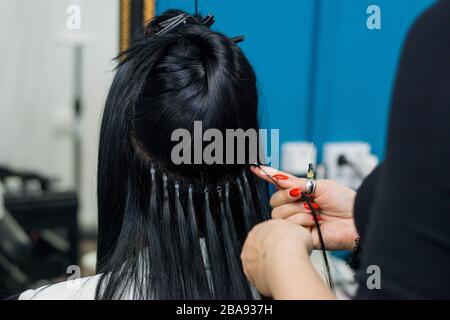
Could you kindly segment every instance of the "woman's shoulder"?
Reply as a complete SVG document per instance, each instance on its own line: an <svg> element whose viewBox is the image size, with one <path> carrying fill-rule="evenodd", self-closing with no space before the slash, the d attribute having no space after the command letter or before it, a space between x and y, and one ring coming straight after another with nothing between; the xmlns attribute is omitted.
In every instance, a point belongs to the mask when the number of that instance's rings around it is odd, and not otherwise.
<svg viewBox="0 0 450 320"><path fill-rule="evenodd" d="M86 277L78 279L61 282L49 285L33 290L28 290L19 295L19 300L91 300L95 299L95 294L98 281L99 281L100 275L94 275L96 276Z"/></svg>

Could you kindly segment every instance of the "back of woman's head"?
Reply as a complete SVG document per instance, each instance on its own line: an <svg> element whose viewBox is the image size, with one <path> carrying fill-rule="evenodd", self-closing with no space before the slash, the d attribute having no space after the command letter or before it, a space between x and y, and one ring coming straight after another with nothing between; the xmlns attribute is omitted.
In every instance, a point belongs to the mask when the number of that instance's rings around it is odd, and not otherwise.
<svg viewBox="0 0 450 320"><path fill-rule="evenodd" d="M257 92L254 71L240 49L232 40L221 34L210 30L207 20L172 9L152 20L147 27L141 39L120 56L121 60L106 103L101 130L98 176L99 225L98 258L98 271L104 273L97 292L97 298L122 298L130 295L135 298L252 298L251 290L240 268L239 255L245 234L251 226L267 217L265 186L256 181L247 169L253 153L258 153L258 140L256 146L249 139L245 141L243 150L225 140L230 129L257 130ZM183 21L175 28L166 27L175 21ZM208 154L213 161L204 159ZM206 135L208 129L215 134Z"/></svg>

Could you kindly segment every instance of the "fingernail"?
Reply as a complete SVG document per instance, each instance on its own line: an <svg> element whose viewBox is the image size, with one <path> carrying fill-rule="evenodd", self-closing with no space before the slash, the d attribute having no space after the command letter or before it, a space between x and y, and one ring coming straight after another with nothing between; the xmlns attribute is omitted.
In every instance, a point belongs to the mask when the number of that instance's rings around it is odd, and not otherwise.
<svg viewBox="0 0 450 320"><path fill-rule="evenodd" d="M315 203L311 203L312 208L316 210L320 209L319 208L319 205ZM310 206L305 202L306 203L303 203L304 208L310 210Z"/></svg>
<svg viewBox="0 0 450 320"><path fill-rule="evenodd" d="M301 195L302 192L300 188L294 188L289 191L289 195L294 198L295 198Z"/></svg>
<svg viewBox="0 0 450 320"><path fill-rule="evenodd" d="M322 221L322 219L320 215L316 215L318 221ZM311 213L310 218L310 219L314 221L314 217Z"/></svg>
<svg viewBox="0 0 450 320"><path fill-rule="evenodd" d="M289 177L285 175L281 174L276 174L272 176L273 178L281 180L285 180L289 179Z"/></svg>

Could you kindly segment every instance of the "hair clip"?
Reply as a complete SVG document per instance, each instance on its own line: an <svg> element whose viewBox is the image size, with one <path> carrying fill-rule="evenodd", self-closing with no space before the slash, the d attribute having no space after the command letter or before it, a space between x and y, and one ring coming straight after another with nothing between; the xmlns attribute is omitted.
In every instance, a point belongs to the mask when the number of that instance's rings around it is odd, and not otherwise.
<svg viewBox="0 0 450 320"><path fill-rule="evenodd" d="M215 20L215 19L214 15L210 14L209 14L198 24L204 25L208 27L210 27L214 24Z"/></svg>
<svg viewBox="0 0 450 320"><path fill-rule="evenodd" d="M245 37L241 35L242 36L236 36L232 38L229 39L236 44L244 41L245 39Z"/></svg>
<svg viewBox="0 0 450 320"><path fill-rule="evenodd" d="M155 34L157 35L161 35L166 33L172 30L181 24L185 24L187 19L191 16L188 15L184 13L164 21L159 24L163 28Z"/></svg>
<svg viewBox="0 0 450 320"><path fill-rule="evenodd" d="M191 15L190 15L184 13L177 16L171 18L164 21L159 24L162 28L160 31L156 32L156 35L161 35L169 32L181 25L185 25L188 23L192 23L206 26L210 28L215 21L213 14L208 14L203 20L199 22L197 18Z"/></svg>

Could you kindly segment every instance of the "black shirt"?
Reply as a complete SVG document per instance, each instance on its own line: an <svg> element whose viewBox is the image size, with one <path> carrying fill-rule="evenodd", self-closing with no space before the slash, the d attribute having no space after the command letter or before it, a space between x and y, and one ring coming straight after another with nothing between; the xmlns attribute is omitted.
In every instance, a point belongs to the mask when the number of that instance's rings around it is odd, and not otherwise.
<svg viewBox="0 0 450 320"><path fill-rule="evenodd" d="M361 266L357 273L359 287L356 297L361 299L424 298L450 298L450 1L439 1L419 18L412 28L405 44L397 76L390 117L387 149L384 163L369 176L359 190L355 204L355 221L360 234L362 247ZM372 265L378 266L380 270L381 289L369 289L366 284L368 277L367 268Z"/></svg>

